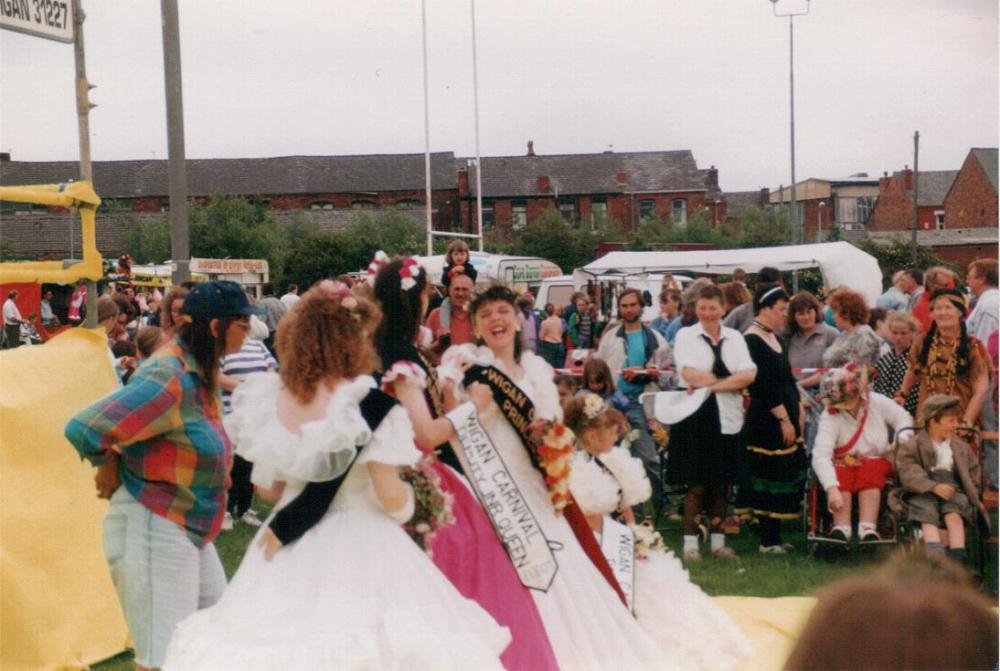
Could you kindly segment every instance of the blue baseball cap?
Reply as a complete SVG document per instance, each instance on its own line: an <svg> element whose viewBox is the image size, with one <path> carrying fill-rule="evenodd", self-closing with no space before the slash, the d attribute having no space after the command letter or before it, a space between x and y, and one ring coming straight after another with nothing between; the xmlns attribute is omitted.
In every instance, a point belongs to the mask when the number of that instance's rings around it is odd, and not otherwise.
<svg viewBox="0 0 1000 671"><path fill-rule="evenodd" d="M189 292L181 309L181 313L189 316L195 320L207 320L237 316L260 315L264 313L264 308L251 304L245 292L236 282L217 280L198 283Z"/></svg>

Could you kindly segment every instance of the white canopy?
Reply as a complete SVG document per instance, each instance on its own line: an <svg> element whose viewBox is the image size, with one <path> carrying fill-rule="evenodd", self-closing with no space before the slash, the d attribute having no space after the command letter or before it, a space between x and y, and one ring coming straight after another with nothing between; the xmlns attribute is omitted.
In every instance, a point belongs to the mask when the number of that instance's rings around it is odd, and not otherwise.
<svg viewBox="0 0 1000 671"><path fill-rule="evenodd" d="M816 267L820 269L825 287L828 291L841 287L847 287L862 294L870 305L874 305L882 291L882 273L875 258L847 242L834 242L794 246L688 251L611 252L574 272L574 279L583 282L598 276L620 275L624 277L655 273L685 271L708 274L730 274L739 267L749 273L755 273L767 265L783 271L799 270Z"/></svg>

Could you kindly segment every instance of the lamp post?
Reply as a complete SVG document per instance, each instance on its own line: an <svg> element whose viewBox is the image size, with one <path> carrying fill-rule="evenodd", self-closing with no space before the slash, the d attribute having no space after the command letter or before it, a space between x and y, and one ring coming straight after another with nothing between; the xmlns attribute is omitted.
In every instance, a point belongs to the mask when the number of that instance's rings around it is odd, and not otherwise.
<svg viewBox="0 0 1000 671"><path fill-rule="evenodd" d="M818 205L817 214L817 221L816 242L818 243L822 242L822 218L823 211L826 206L825 201L821 201Z"/></svg>
<svg viewBox="0 0 1000 671"><path fill-rule="evenodd" d="M791 240L792 244L798 244L802 240L796 193L795 158L795 118L794 95L794 16L803 16L809 13L809 0L806 0L805 10L779 13L778 8L778 0L771 0L774 17L789 17L789 44L790 98L790 156L791 160L790 227ZM798 292L798 273L793 273L793 290Z"/></svg>

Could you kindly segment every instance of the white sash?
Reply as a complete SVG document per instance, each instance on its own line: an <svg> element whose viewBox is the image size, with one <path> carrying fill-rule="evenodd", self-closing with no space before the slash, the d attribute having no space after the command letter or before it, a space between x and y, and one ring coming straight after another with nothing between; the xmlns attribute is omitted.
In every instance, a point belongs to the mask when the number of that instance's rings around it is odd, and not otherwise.
<svg viewBox="0 0 1000 671"><path fill-rule="evenodd" d="M610 565L616 579L624 594L630 611L634 613L634 596L635 540L634 533L628 526L613 519L608 514L603 517L603 530L601 536L601 546L602 552Z"/></svg>
<svg viewBox="0 0 1000 671"><path fill-rule="evenodd" d="M483 508L490 519L524 587L547 592L555 577L558 566L553 550L534 514L510 473L500 453L479 421L473 403L464 403L446 415L455 427L458 438L450 441Z"/></svg>

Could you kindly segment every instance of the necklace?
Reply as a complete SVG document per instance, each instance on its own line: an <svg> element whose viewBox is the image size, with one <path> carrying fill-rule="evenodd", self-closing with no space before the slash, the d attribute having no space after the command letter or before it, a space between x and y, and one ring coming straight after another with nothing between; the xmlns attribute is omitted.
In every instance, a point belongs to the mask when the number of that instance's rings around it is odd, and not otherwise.
<svg viewBox="0 0 1000 671"><path fill-rule="evenodd" d="M773 334L774 330L770 327L766 325L755 319L752 324L761 330L768 334Z"/></svg>

